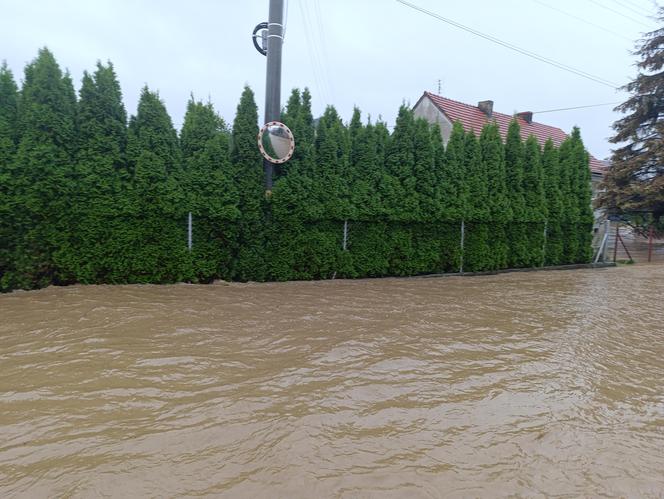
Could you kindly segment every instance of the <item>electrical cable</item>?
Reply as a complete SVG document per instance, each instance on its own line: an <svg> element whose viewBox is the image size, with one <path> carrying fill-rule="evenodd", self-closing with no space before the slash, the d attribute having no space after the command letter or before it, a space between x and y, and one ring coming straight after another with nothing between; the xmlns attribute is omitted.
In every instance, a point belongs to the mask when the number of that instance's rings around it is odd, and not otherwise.
<svg viewBox="0 0 664 499"><path fill-rule="evenodd" d="M623 0L627 3L631 5L639 8L643 8L640 4L632 0Z"/></svg>
<svg viewBox="0 0 664 499"><path fill-rule="evenodd" d="M327 104L333 103L330 87L329 80L319 45L319 41L317 38L313 21L313 15L309 10L308 2L300 0L300 4L303 8L303 13L305 20L305 27L310 25L312 30L309 37L311 42L312 51L314 58L314 63L316 66L316 70L321 80L321 86L324 92L322 96Z"/></svg>
<svg viewBox="0 0 664 499"><path fill-rule="evenodd" d="M314 0L314 11L317 21L319 29L318 34L319 34L321 50L323 61L323 65L325 72L326 80L332 98L332 102L336 102L335 94L328 68L329 68L329 58L326 45L326 36L320 4L320 0Z"/></svg>
<svg viewBox="0 0 664 499"><path fill-rule="evenodd" d="M621 104L621 102L612 102L610 103L606 103L587 105L578 106L565 108L561 108L541 111L533 111L532 114L539 114L555 112L562 111L574 110L579 109L590 108Z"/></svg>
<svg viewBox="0 0 664 499"><path fill-rule="evenodd" d="M316 32L317 38L317 49L319 53L324 81L330 99L329 102L332 103L336 101L332 85L332 80L330 76L329 65L329 58L327 54L326 45L324 36L322 20L319 16L320 12L320 7L317 0L314 3L313 13L311 14L312 20L315 16L319 28Z"/></svg>
<svg viewBox="0 0 664 499"><path fill-rule="evenodd" d="M307 50L308 52L315 84L322 99L328 102L329 101L325 93L320 79L313 46L309 32L308 21L303 4L303 0L298 0L298 3L302 17L302 24L304 28L305 37L307 42Z"/></svg>
<svg viewBox="0 0 664 499"><path fill-rule="evenodd" d="M640 16L648 18L650 21L652 14L652 13L641 7L638 8L641 9L641 12L637 10L629 5L619 0L612 0L614 3Z"/></svg>
<svg viewBox="0 0 664 499"><path fill-rule="evenodd" d="M623 0L624 2L633 6L639 8L643 10L648 10L646 9L637 3L631 0Z"/></svg>
<svg viewBox="0 0 664 499"><path fill-rule="evenodd" d="M575 74L584 78L614 89L618 89L619 85L602 78L553 60L540 55L499 39L491 35L486 34L440 15L408 2L404 0L395 0L398 2L413 9L446 23L475 35L509 49L568 72Z"/></svg>
<svg viewBox="0 0 664 499"><path fill-rule="evenodd" d="M590 2L604 9L612 12L620 16L646 27L651 28L652 26L641 21L633 18L612 8L607 6L600 3L595 0L587 0Z"/></svg>
<svg viewBox="0 0 664 499"><path fill-rule="evenodd" d="M321 87L323 91L322 97L326 103L330 103L330 97L326 83L322 60L319 51L318 42L316 38L315 28L313 25L311 13L309 10L309 3L305 0L300 0L302 6L303 6L305 18L305 22L309 33L309 39L313 56L315 67L321 83Z"/></svg>
<svg viewBox="0 0 664 499"><path fill-rule="evenodd" d="M609 33L622 39L633 43L632 39L598 24L592 22L568 12L548 4L540 0L531 0L538 4L577 20L584 23Z"/></svg>

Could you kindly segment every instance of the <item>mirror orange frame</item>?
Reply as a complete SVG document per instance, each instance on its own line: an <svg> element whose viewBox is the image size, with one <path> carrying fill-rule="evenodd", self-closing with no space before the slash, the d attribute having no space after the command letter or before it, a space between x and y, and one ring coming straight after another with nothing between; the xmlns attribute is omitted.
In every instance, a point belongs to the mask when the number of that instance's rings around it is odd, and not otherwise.
<svg viewBox="0 0 664 499"><path fill-rule="evenodd" d="M289 160L292 156L294 151L295 145L294 137L290 129L283 123L276 121L272 121L265 124L260 130L257 137L258 146L262 156L267 160L275 164L282 164ZM282 158L274 158L267 153L263 144L263 138L265 133L272 127L278 127L285 133L289 140L289 145L287 154Z"/></svg>

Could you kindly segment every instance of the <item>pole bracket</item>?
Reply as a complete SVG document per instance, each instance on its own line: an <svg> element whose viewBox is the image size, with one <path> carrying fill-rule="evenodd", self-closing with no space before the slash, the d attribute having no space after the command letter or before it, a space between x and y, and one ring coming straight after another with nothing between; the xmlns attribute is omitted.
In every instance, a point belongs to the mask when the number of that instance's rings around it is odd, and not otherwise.
<svg viewBox="0 0 664 499"><path fill-rule="evenodd" d="M258 52L265 56L267 55L266 36L265 30L268 30L268 22L260 22L254 29L252 35L252 39L254 46ZM261 45L257 42L259 37L261 40Z"/></svg>

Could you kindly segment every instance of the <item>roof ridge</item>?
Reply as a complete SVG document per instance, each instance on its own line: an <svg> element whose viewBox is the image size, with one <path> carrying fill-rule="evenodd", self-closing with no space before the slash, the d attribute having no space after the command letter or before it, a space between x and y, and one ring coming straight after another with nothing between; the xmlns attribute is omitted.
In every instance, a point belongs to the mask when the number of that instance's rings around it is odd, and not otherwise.
<svg viewBox="0 0 664 499"><path fill-rule="evenodd" d="M518 119L518 113L511 114L502 113L495 110L490 118L480 109L477 106L439 95L429 91L425 91L420 100L425 97L429 98L439 111L445 115L452 122L459 121L466 128L477 134L479 129L476 130L476 124L479 128L480 123L472 118L466 120L459 116L457 112L450 113L450 109L445 109L447 103L452 107L462 107L464 113L472 111L471 115L482 119L484 124L494 122L499 126L501 135L507 132L506 125L507 122L513 119ZM561 143L564 138L571 136L561 128L536 121L526 122L522 117L521 120L525 124L520 123L522 138L526 132L534 136L542 146L546 140L551 140L557 144ZM606 167L601 162L588 151L590 163L594 166L593 171L605 171Z"/></svg>
<svg viewBox="0 0 664 499"><path fill-rule="evenodd" d="M449 101L469 107L477 109L477 106L446 97L439 95L432 93L434 92L425 91L425 93L430 95L431 96L435 97Z"/></svg>
<svg viewBox="0 0 664 499"><path fill-rule="evenodd" d="M441 99L463 105L463 106L474 109L479 109L477 106L470 104L446 97L432 93L434 92L426 91L425 90L425 94ZM560 128L555 126L546 124L538 121L532 121L527 125L538 125L546 127L551 129L555 129L568 136L570 135ZM497 114L510 118L516 118L520 112L516 112L512 114L510 114L498 111L492 111L492 117L486 117L490 121L493 116ZM446 112L442 108L441 111ZM524 112L531 112L529 111L521 111Z"/></svg>

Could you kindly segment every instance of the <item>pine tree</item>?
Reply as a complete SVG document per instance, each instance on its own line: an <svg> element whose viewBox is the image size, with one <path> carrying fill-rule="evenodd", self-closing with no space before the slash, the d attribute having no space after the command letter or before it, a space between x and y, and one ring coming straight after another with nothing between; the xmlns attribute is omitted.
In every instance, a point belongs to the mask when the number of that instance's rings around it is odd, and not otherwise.
<svg viewBox="0 0 664 499"><path fill-rule="evenodd" d="M327 278L336 274L347 275L349 271L349 256L342 251L343 226L345 221L355 219L356 215L350 191L350 167L349 163L350 141L348 131L334 107L328 106L318 122L315 139L315 164L312 176L313 203L320 207L320 216L308 225L305 232L307 240L302 245L300 269L310 278Z"/></svg>
<svg viewBox="0 0 664 499"><path fill-rule="evenodd" d="M450 272L458 271L461 263L460 232L460 225L467 213L468 196L466 178L464 167L464 149L465 133L461 124L457 122L453 125L446 149L444 148L438 125L432 125L431 130L435 161L435 184L437 207L435 227L439 234L440 244L440 257L439 268L435 271Z"/></svg>
<svg viewBox="0 0 664 499"><path fill-rule="evenodd" d="M575 186L576 190L572 192L572 196L576 198L578 215L578 224L576 228L576 232L578 239L578 249L575 258L575 263L589 263L592 257L592 229L594 220L594 216L591 201L592 197L591 186L591 176L589 164L589 155L582 141L579 128L574 126L571 136L573 147L573 163L576 170L569 173L576 178Z"/></svg>
<svg viewBox="0 0 664 499"><path fill-rule="evenodd" d="M192 213L193 226L191 254L194 280L198 282L209 282L216 278L230 279L232 274L232 257L237 251L237 225L240 214L237 207L238 195L235 186L231 181L232 173L229 156L230 134L223 120L215 111L211 103L205 104L195 101L192 96L188 103L180 138L184 168L184 184L188 210Z"/></svg>
<svg viewBox="0 0 664 499"><path fill-rule="evenodd" d="M441 220L459 222L469 215L468 206L470 202L468 189L469 189L465 167L465 154L464 150L465 134L463 127L460 122L455 122L453 126L445 152L444 159L439 160L440 177L438 181L440 187L441 209L442 213Z"/></svg>
<svg viewBox="0 0 664 499"><path fill-rule="evenodd" d="M301 93L299 89L293 89L286 106L285 111L282 115L282 122L289 127L295 138L296 146L292 158L281 167L287 172L297 169L311 170L312 166L314 147L315 128L311 108L311 95L309 89L305 88Z"/></svg>
<svg viewBox="0 0 664 499"><path fill-rule="evenodd" d="M279 166L279 173L289 173L300 168L306 156L310 155L311 149L306 147L305 144L312 144L313 138L313 118L308 124L305 116L306 112L303 100L303 93L298 88L294 88L287 102L285 110L282 110L281 121L288 126L296 140L297 147L288 162ZM307 128L311 127L311 131L310 140L307 140L309 134ZM280 176L275 179L275 184Z"/></svg>
<svg viewBox="0 0 664 499"><path fill-rule="evenodd" d="M12 72L4 61L0 68L0 163L1 171L5 171L12 160L16 150L18 137L17 136L18 88L16 84Z"/></svg>
<svg viewBox="0 0 664 499"><path fill-rule="evenodd" d="M464 253L463 252L464 270L469 271L482 271L493 268L493 257L489 243L490 211L488 185L488 172L485 163L482 159L479 143L475 134L472 130L465 134L463 150L464 154L464 169L466 174L468 189L468 195L467 212L463 218L465 222Z"/></svg>
<svg viewBox="0 0 664 499"><path fill-rule="evenodd" d="M506 226L512 218L512 213L509 203L509 199L507 191L505 167L505 150L499 133L498 126L494 123L485 125L479 138L480 153L483 169L487 172L488 186L488 196L487 200L491 235L489 244L493 260L492 268L496 269L505 268L508 263L508 257L509 247L505 231Z"/></svg>
<svg viewBox="0 0 664 499"><path fill-rule="evenodd" d="M387 174L381 187L381 191L388 217L391 222L388 234L390 248L389 253L389 273L393 275L411 275L417 271L417 267L413 237L413 223L421 220L420 196L417 190L417 181L415 177L415 119L411 109L404 104L399 109L394 129L389 138L385 160L385 169Z"/></svg>
<svg viewBox="0 0 664 499"><path fill-rule="evenodd" d="M316 157L315 186L323 206L323 219L343 221L355 216L355 208L352 204L349 181L349 160L350 144L348 132L334 107L328 106L318 124L315 141Z"/></svg>
<svg viewBox="0 0 664 499"><path fill-rule="evenodd" d="M455 203L463 206L466 201L466 192L453 193L459 187L457 178L452 178L452 176L439 125L434 124L429 127L429 131L433 160L432 177L431 181L433 197L429 224L425 223L421 228L422 234L420 238L424 240L424 247L429 246L430 257L428 272L444 272L457 271L459 267L460 249L460 240L459 219L453 220L449 218L450 212L447 198L456 195Z"/></svg>
<svg viewBox="0 0 664 499"><path fill-rule="evenodd" d="M63 144L72 158L75 158L78 152L79 146L79 134L77 100L72 77L68 70L66 69L63 75L62 82L64 93L65 102L64 103L67 114L73 117L73 123L71 132L72 140L69 144Z"/></svg>
<svg viewBox="0 0 664 499"><path fill-rule="evenodd" d="M233 181L238 191L238 206L240 213L238 232L238 252L235 258L234 278L242 281L255 280L261 281L266 279L268 271L265 256L265 228L264 203L265 195L263 179L263 162L256 140L258 132L258 113L253 91L247 86L243 91L233 124L231 146L231 161L234 174Z"/></svg>
<svg viewBox="0 0 664 499"><path fill-rule="evenodd" d="M529 248L529 228L526 224L527 220L526 212L524 180L524 145L522 141L520 127L516 119L512 119L509 125L505 145L505 165L507 190L509 202L512 212L512 219L505 229L509 247L507 265L512 268L524 267L530 265Z"/></svg>
<svg viewBox="0 0 664 499"><path fill-rule="evenodd" d="M27 65L18 108L18 124L19 144L14 163L10 171L13 181L13 231L17 242L13 252L13 269L3 277L5 288L19 287L28 288L41 287L51 283L60 284L68 283L71 277L67 269L60 265L59 256L67 251L67 241L69 201L72 192L73 156L76 141L75 126L75 104L72 100L71 80L63 74L52 53L44 47L39 52L37 58Z"/></svg>
<svg viewBox="0 0 664 499"><path fill-rule="evenodd" d="M134 282L148 282L161 283L182 281L190 276L187 251L185 199L180 184L182 178L181 155L176 132L164 105L157 94L144 87L141 94L136 115L131 117L128 130L127 156L129 168L132 174L132 185L130 191L131 208L135 217L132 233L134 244L128 264L127 280Z"/></svg>
<svg viewBox="0 0 664 499"><path fill-rule="evenodd" d="M301 91L297 88L293 88L293 89L285 107L282 111L280 121L288 126L294 136L298 134L301 123L302 101ZM294 150L293 155L286 165L289 165L284 168L288 171L292 170L293 165L297 164L297 160L295 160L295 152Z"/></svg>
<svg viewBox="0 0 664 499"><path fill-rule="evenodd" d="M399 221L409 221L418 220L420 216L418 197L416 190L416 181L414 177L414 164L415 160L414 141L415 126L413 113L406 105L402 105L399 110L395 126L388 143L385 165L386 171L394 180L383 187L387 190L385 200L392 220Z"/></svg>
<svg viewBox="0 0 664 499"><path fill-rule="evenodd" d="M128 178L126 168L127 117L118 80L110 62L105 66L98 62L95 74L84 73L80 94L78 113L78 139L79 147L76 164L76 178L77 188L72 200L70 242L71 251L67 258L78 282L89 283L116 282L115 270L130 249L125 245L124 236L131 224L126 214Z"/></svg>
<svg viewBox="0 0 664 499"><path fill-rule="evenodd" d="M390 189L384 188L392 183L393 187L397 182L387 173L384 166L387 146L389 139L389 132L385 123L379 120L374 126L370 120L359 136L356 144L353 148L351 167L355 168L357 177L363 185L355 194L354 201L357 211L359 221L354 222L350 229L349 248L353 261L353 276L383 276L389 272L391 248L390 237L390 226L386 220L389 216L383 197Z"/></svg>
<svg viewBox="0 0 664 499"><path fill-rule="evenodd" d="M374 129L376 138L376 162L378 166L377 197L379 201L380 211L378 218L383 221L394 220L395 216L393 207L395 196L399 190L399 181L389 170L387 166L391 136L387 124L379 117Z"/></svg>
<svg viewBox="0 0 664 499"><path fill-rule="evenodd" d="M579 241L577 231L577 227L579 220L578 189L578 175L575 151L575 146L572 137L567 137L563 142L559 149L560 181L560 186L563 209L561 221L561 227L563 234L563 252L562 263L568 264L576 262L577 256L579 249Z"/></svg>
<svg viewBox="0 0 664 499"><path fill-rule="evenodd" d="M283 115L284 121L294 133L296 144L294 156L284 167L285 175L276 182L271 204L273 216L268 244L270 255L270 276L276 280L297 279L328 278L336 273L340 275L352 275L348 252L341 253L341 240L343 221L354 216L353 205L349 187L352 174L349 163L350 147L350 138L334 108L329 107L318 123L318 131L314 132L311 110L311 97L307 89L301 93L296 88L292 93Z"/></svg>
<svg viewBox="0 0 664 499"><path fill-rule="evenodd" d="M423 273L440 272L444 265L442 261L444 241L447 235L442 224L438 223L441 205L439 197L439 192L436 150L442 150L439 129L436 125L434 134L428 122L422 118L417 118L414 123L413 142L414 157L413 174L419 210L419 216L412 225L413 249L412 273Z"/></svg>
<svg viewBox="0 0 664 499"><path fill-rule="evenodd" d="M544 181L544 189L546 196L547 228L547 233L545 251L545 265L560 265L563 261L563 254L564 248L562 227L561 225L564 210L560 182L560 170L558 150L550 139L545 143L542 155L542 166Z"/></svg>
<svg viewBox="0 0 664 499"><path fill-rule="evenodd" d="M418 198L419 216L418 221L432 222L436 220L436 216L439 211L439 204L437 198L437 181L434 145L429 125L427 121L422 118L418 118L414 120L413 141L413 149L414 153L413 170L413 178L415 182L415 189Z"/></svg>
<svg viewBox="0 0 664 499"><path fill-rule="evenodd" d="M354 106L351 120L348 126L348 132L350 144L349 155L349 159L350 165L354 165L358 163L357 154L358 156L359 147L358 143L360 139L364 126L362 122L360 108Z"/></svg>
<svg viewBox="0 0 664 499"><path fill-rule="evenodd" d="M304 146L300 148L300 154L304 157L313 154L315 137L315 125L312 110L312 97L309 90L306 86L302 93L302 100L298 116L298 141Z"/></svg>
<svg viewBox="0 0 664 499"><path fill-rule="evenodd" d="M433 212L429 215L433 221L441 221L445 220L444 214L445 208L444 196L445 190L443 187L444 177L447 172L447 161L444 144L439 123L435 123L429 126L429 133L432 152L432 172L433 194L434 204L432 208Z"/></svg>
<svg viewBox="0 0 664 499"><path fill-rule="evenodd" d="M622 88L631 94L629 98L615 109L627 115L614 123L613 127L616 133L610 140L619 146L613 153L611 160L611 167L604 181L604 191L599 200L601 205L612 211L626 213L646 210L653 213L655 222L664 217L664 131L661 124L664 113L664 71L664 27L646 34L639 49L634 53L640 59L636 66L640 70L635 79ZM664 22L664 8L660 7L658 13L658 19L660 23Z"/></svg>
<svg viewBox="0 0 664 499"><path fill-rule="evenodd" d="M350 146L349 155L349 182L351 202L354 208L354 217L349 226L353 235L347 248L340 255L340 264L343 269L342 276L347 277L357 277L373 267L371 263L377 256L368 248L366 237L366 225L361 222L369 220L375 221L377 214L380 210L377 192L377 170L379 166L376 162L376 138L374 126L369 122L366 126L362 122L360 110L355 106L348 130Z"/></svg>
<svg viewBox="0 0 664 499"><path fill-rule="evenodd" d="M355 108L349 127L350 145L350 155L349 160L352 203L355 207L357 220L375 220L382 211L378 188L379 178L382 168L379 157L377 132L375 126L369 122L366 126L362 124L360 110Z"/></svg>
<svg viewBox="0 0 664 499"><path fill-rule="evenodd" d="M322 210L318 204L313 202L312 183L314 164L314 133L313 118L311 114L310 96L308 90L301 92L297 88L292 91L281 120L289 127L295 138L295 148L292 158L282 166L282 174L275 182L270 204L272 217L267 232L267 250L269 254L269 278L279 280L306 278L310 277L306 272L306 256L310 242L307 238L306 231L307 224L320 218Z"/></svg>
<svg viewBox="0 0 664 499"><path fill-rule="evenodd" d="M525 214L524 219L527 224L527 259L525 265L532 267L543 265L544 225L547 217L546 198L544 191L544 182L541 158L541 152L538 141L532 134L525 142L524 151L524 166L523 189L525 205Z"/></svg>
<svg viewBox="0 0 664 499"><path fill-rule="evenodd" d="M376 167L376 144L373 124L369 124L365 126L362 122L360 110L355 106L348 129L349 143L349 183L351 200L354 210L356 221L375 215L375 204L377 200L375 193Z"/></svg>
<svg viewBox="0 0 664 499"><path fill-rule="evenodd" d="M13 181L11 173L11 166L14 160L17 144L17 119L18 89L12 74L5 61L0 68L0 291L6 290L3 277L10 270L12 249L16 243L15 235L12 229L13 207L14 192L12 187ZM7 279L7 289L10 281Z"/></svg>
<svg viewBox="0 0 664 499"><path fill-rule="evenodd" d="M275 219L302 222L306 220L318 220L322 215L322 209L318 203L313 202L313 174L315 167L315 157L314 142L315 130L311 108L311 96L307 88L302 92L297 89L293 89L281 119L290 129L295 139L295 149L292 157L287 163L283 164L281 169L284 174L275 181L271 201L272 213ZM274 261L273 255L270 260Z"/></svg>

